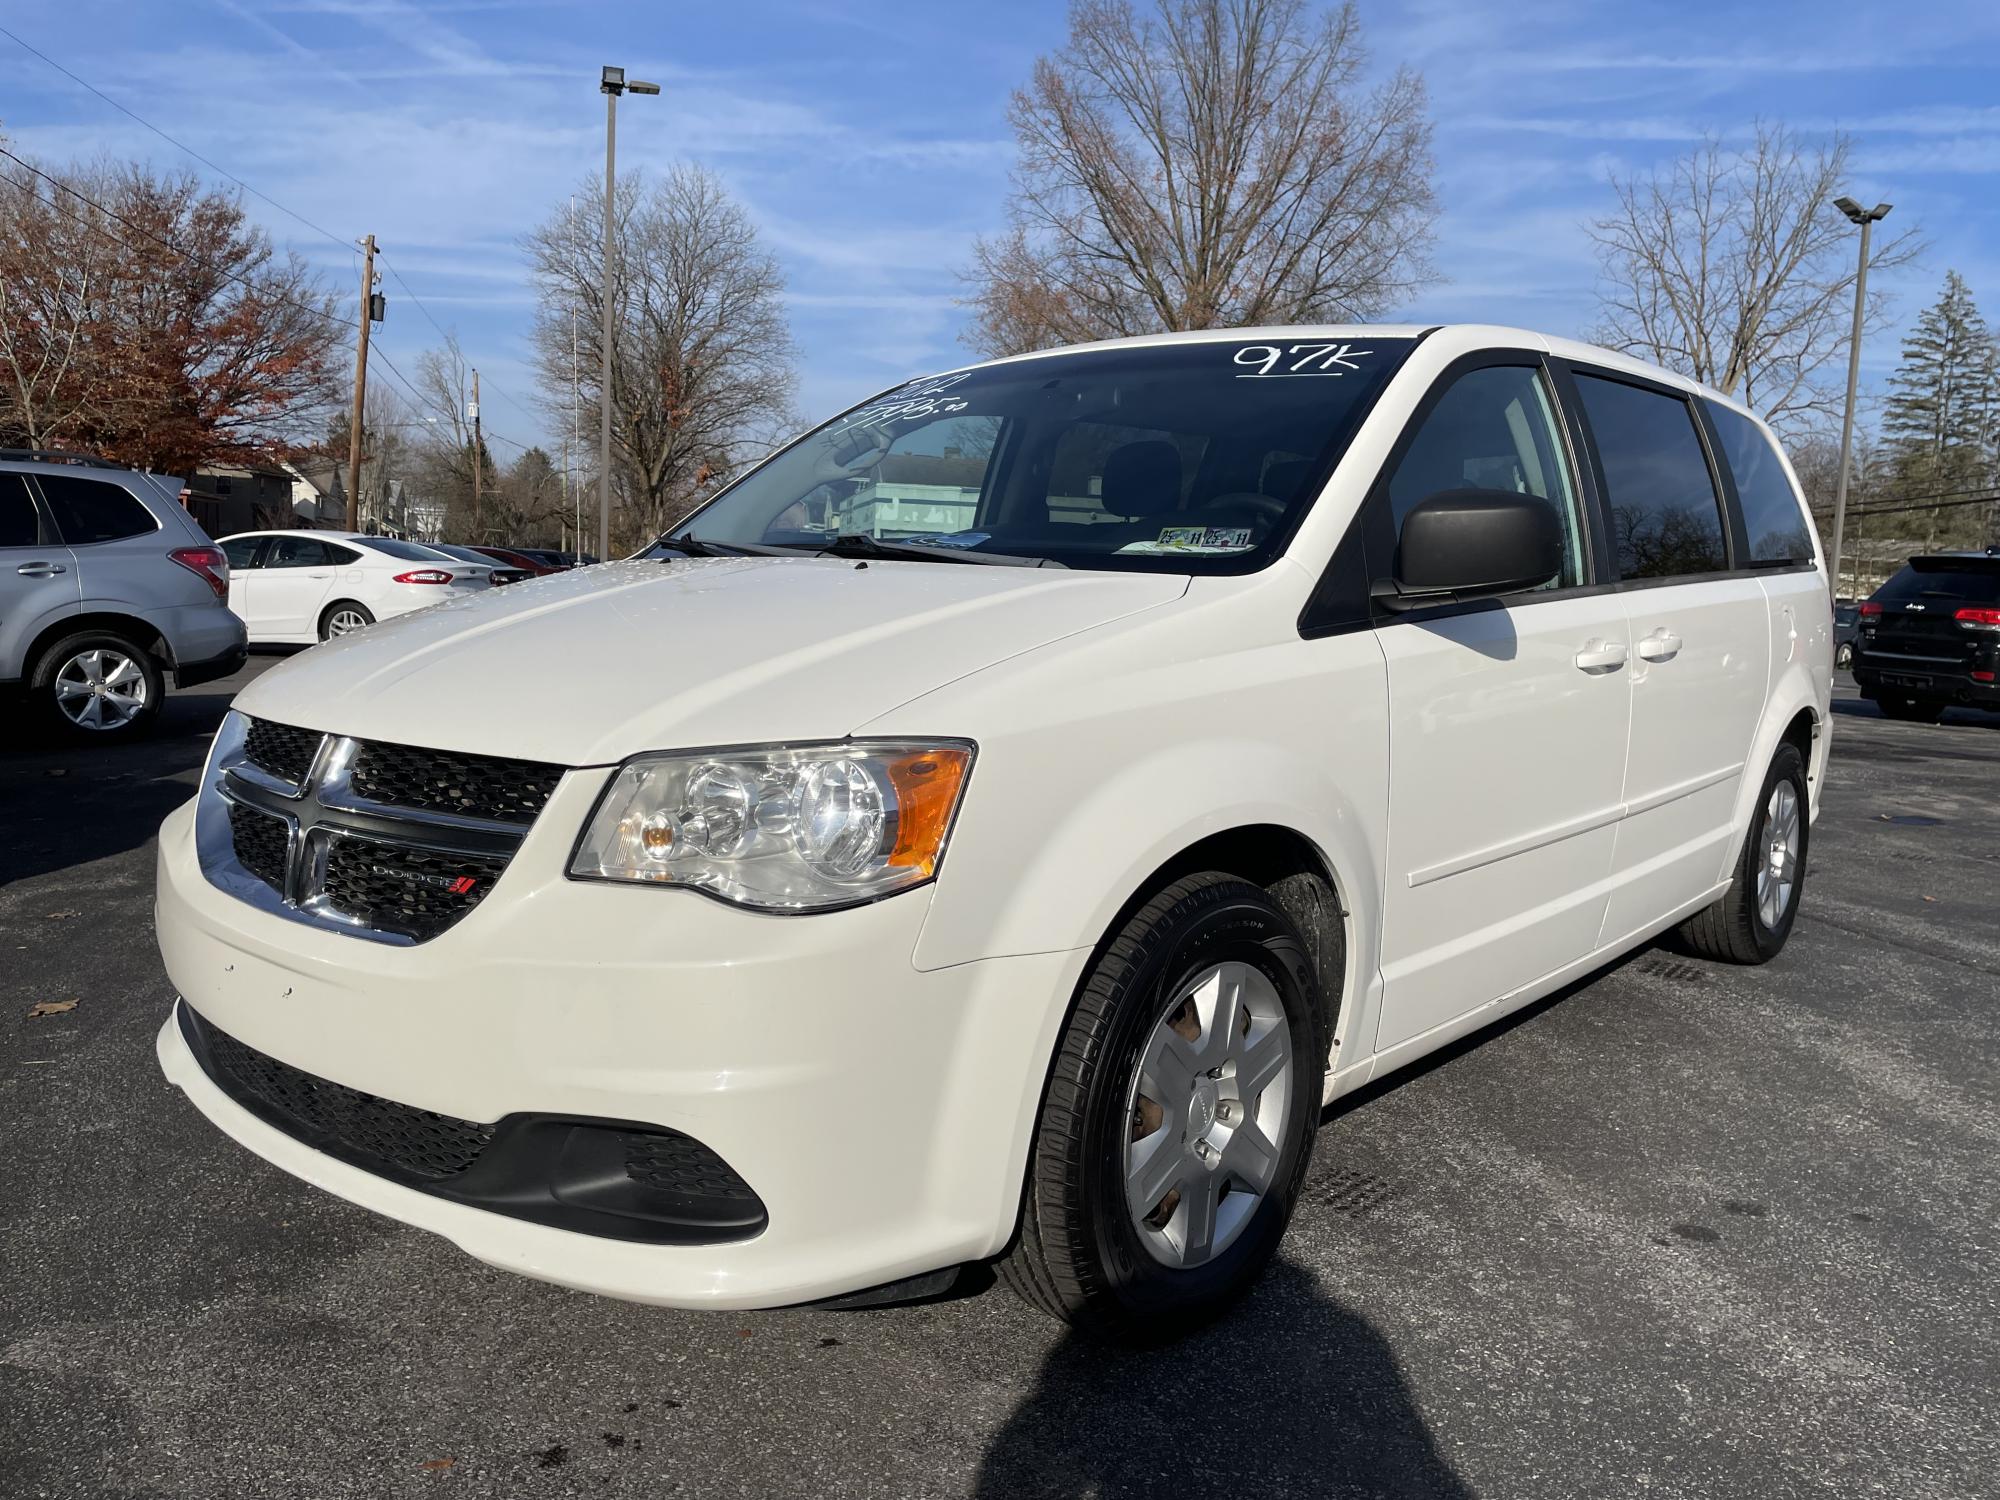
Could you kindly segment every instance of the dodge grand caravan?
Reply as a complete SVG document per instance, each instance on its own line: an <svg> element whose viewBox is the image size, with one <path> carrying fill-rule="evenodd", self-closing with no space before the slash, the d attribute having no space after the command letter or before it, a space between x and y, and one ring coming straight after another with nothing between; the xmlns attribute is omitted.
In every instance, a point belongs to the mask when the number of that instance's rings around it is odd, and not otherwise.
<svg viewBox="0 0 2000 1500"><path fill-rule="evenodd" d="M1671 927L1712 958L1758 964L1780 952L1798 909L1826 759L1832 641L1827 581L1793 474L1762 423L1719 394L1603 350L1499 328L1348 327L1199 333L1108 343L987 363L893 388L808 434L732 484L644 557L453 601L309 651L247 687L216 738L197 796L161 830L157 930L178 1001L157 1042L164 1073L238 1142L315 1184L530 1276L652 1303L732 1309L907 1291L989 1258L1033 1304L1085 1326L1166 1331L1211 1313L1258 1274L1293 1215L1325 1102L1504 1015Z"/></svg>

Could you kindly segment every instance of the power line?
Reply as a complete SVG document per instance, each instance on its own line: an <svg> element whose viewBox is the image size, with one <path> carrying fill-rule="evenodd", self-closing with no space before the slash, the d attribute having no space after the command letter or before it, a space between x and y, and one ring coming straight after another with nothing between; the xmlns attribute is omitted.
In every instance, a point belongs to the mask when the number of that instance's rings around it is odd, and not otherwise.
<svg viewBox="0 0 2000 1500"><path fill-rule="evenodd" d="M455 341L455 335L446 330L400 274L393 262L385 253L378 252L378 258L386 267L391 275L424 317L448 341ZM488 377L485 383L498 395L531 421L535 420L534 415L504 389Z"/></svg>
<svg viewBox="0 0 2000 1500"><path fill-rule="evenodd" d="M8 28L0 25L0 35L4 35L51 67L161 138L234 183L239 187L319 234L340 248L352 250L349 243L223 168L47 55Z"/></svg>

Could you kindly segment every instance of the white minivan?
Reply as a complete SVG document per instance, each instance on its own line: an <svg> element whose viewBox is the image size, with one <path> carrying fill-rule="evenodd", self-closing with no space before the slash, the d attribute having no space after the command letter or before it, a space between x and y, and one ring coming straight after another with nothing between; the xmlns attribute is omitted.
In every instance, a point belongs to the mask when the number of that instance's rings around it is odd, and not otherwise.
<svg viewBox="0 0 2000 1500"><path fill-rule="evenodd" d="M1087 1327L1159 1333L1209 1315L1258 1275L1288 1225L1327 1101L1504 1015L1671 928L1709 957L1754 964L1778 954L1796 917L1828 747L1832 641L1828 583L1793 474L1763 424L1723 396L1599 348L1491 327L1322 327L1157 336L995 361L893 388L806 435L739 479L647 555L418 613L302 655L249 685L216 738L197 796L161 832L157 933L179 1001L158 1037L163 1070L224 1132L306 1180L531 1276L650 1303L730 1309L923 1289L992 1258L1031 1303Z"/></svg>

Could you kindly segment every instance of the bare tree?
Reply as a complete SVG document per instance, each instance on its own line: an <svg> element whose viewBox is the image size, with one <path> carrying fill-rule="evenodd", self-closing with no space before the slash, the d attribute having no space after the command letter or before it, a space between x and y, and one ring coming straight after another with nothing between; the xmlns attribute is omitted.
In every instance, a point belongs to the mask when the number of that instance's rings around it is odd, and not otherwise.
<svg viewBox="0 0 2000 1500"><path fill-rule="evenodd" d="M1856 261L1855 230L1831 204L1848 176L1851 140L1840 133L1814 146L1782 126L1760 123L1749 146L1732 150L1717 135L1650 176L1611 180L1616 210L1590 226L1602 269L1598 341L1679 371L1743 400L1781 425L1830 409L1840 396L1830 368L1844 351L1849 336ZM1871 248L1870 272L1906 264L1922 251L1920 233L1915 227L1876 239ZM1878 326L1886 303L1879 294L1869 297L1868 321Z"/></svg>
<svg viewBox="0 0 2000 1500"><path fill-rule="evenodd" d="M1073 0L1067 48L1037 61L1030 85L1014 94L1010 115L1019 146L1007 232L976 247L969 343L998 355L1102 337L1205 327L1363 318L1380 313L1436 279L1427 257L1435 215L1425 88L1419 76L1401 69L1372 92L1361 85L1366 59L1352 2L1328 13L1302 0L1155 0L1143 17L1128 0Z"/></svg>
<svg viewBox="0 0 2000 1500"><path fill-rule="evenodd" d="M616 327L612 437L615 492L624 511L623 540L651 537L685 515L750 451L792 422L793 348L782 304L783 282L775 260L760 248L748 217L711 172L682 164L651 184L637 174L620 182L615 219L618 273L613 306ZM544 399L551 411L567 418L572 384L581 392L586 431L595 431L601 356L600 260L601 181L581 190L576 215L559 209L525 239L540 299L534 334ZM573 352L571 310L578 311Z"/></svg>

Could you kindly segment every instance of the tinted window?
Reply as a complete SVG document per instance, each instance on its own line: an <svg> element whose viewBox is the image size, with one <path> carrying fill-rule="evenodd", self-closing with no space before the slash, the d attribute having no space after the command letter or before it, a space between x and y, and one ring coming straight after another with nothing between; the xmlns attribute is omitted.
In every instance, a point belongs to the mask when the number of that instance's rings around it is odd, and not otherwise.
<svg viewBox="0 0 2000 1500"><path fill-rule="evenodd" d="M228 539L220 544L227 558L229 567L235 572L250 568L257 549L262 539L255 536Z"/></svg>
<svg viewBox="0 0 2000 1500"><path fill-rule="evenodd" d="M34 547L40 542L37 510L22 476L16 473L0 473L0 547Z"/></svg>
<svg viewBox="0 0 2000 1500"><path fill-rule="evenodd" d="M2000 604L2000 558L1988 564L1972 559L1940 558L1917 559L1888 580L1872 597L1881 602L1902 603L1934 598L1965 601L1981 604Z"/></svg>
<svg viewBox="0 0 2000 1500"><path fill-rule="evenodd" d="M64 475L41 474L36 478L64 542L70 546L118 540L158 530L158 523L149 511L132 495L116 484Z"/></svg>
<svg viewBox="0 0 2000 1500"><path fill-rule="evenodd" d="M316 539L286 536L273 538L262 565L268 568L289 568L327 566L330 560L325 546Z"/></svg>
<svg viewBox="0 0 2000 1500"><path fill-rule="evenodd" d="M1564 524L1563 570L1551 586L1574 586L1583 582L1583 547L1576 494L1551 401L1539 372L1532 367L1480 368L1459 377L1427 414L1389 482L1389 499L1397 531L1415 505L1439 492L1475 488L1534 495L1552 502Z"/></svg>
<svg viewBox="0 0 2000 1500"><path fill-rule="evenodd" d="M1720 510L1692 411L1685 399L1579 373L1577 382L1604 474L1612 537L1622 578L1658 578L1720 571L1727 566Z"/></svg>
<svg viewBox="0 0 2000 1500"><path fill-rule="evenodd" d="M330 563L339 566L344 566L360 561L361 555L358 551L333 543L322 543Z"/></svg>
<svg viewBox="0 0 2000 1500"><path fill-rule="evenodd" d="M1813 555L1812 540L1802 511L1774 445L1752 420L1733 410L1710 402L1707 407L1720 439L1722 451L1735 482L1752 561L1810 561Z"/></svg>

